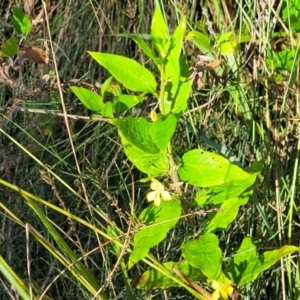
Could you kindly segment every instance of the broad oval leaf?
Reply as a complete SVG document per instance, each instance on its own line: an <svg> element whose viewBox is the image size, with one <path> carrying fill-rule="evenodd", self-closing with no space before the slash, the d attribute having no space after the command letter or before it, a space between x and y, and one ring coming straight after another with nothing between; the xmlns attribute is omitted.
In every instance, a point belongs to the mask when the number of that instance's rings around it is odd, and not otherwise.
<svg viewBox="0 0 300 300"><path fill-rule="evenodd" d="M211 44L209 39L206 35L201 32L197 31L192 31L188 33L185 39L188 40L194 38L194 41L197 45L201 51L203 55L205 55L210 52L211 48Z"/></svg>
<svg viewBox="0 0 300 300"><path fill-rule="evenodd" d="M88 52L97 62L105 68L121 83L130 90L135 91L147 92L151 93L155 93L157 85L155 79L154 75L147 69L143 66L137 62L129 58L123 56L105 53L95 52Z"/></svg>
<svg viewBox="0 0 300 300"><path fill-rule="evenodd" d="M247 178L242 179L238 178L235 180L227 182L221 185L211 187L207 189L204 194L202 190L197 192L196 198L195 200L199 206L205 203L210 204L217 204L222 203L230 199L240 196L244 191L255 183L258 173L252 174Z"/></svg>
<svg viewBox="0 0 300 300"><path fill-rule="evenodd" d="M120 95L119 95L115 98L113 103L114 105L114 109L116 113L120 113L125 111L141 102L140 98L138 96L132 95L122 94Z"/></svg>
<svg viewBox="0 0 300 300"><path fill-rule="evenodd" d="M240 168L228 160L217 154L202 150L196 149L188 152L183 155L183 166L179 170L179 175L182 180L194 185L201 187L208 187L225 184L224 183L238 179L243 179L247 178L251 175L244 171Z"/></svg>
<svg viewBox="0 0 300 300"><path fill-rule="evenodd" d="M82 87L72 86L70 88L72 91L85 106L89 109L93 111L100 111L103 107L104 104L101 96L88 89Z"/></svg>
<svg viewBox="0 0 300 300"><path fill-rule="evenodd" d="M160 206L152 205L143 210L140 216L139 215L139 220L146 226L138 231L135 235L133 244L134 248L130 256L128 264L128 269L132 268L134 264L146 257L150 249L162 241L170 230L176 225L181 214L181 205L180 200L173 200L169 201L162 201Z"/></svg>
<svg viewBox="0 0 300 300"><path fill-rule="evenodd" d="M32 25L31 21L28 15L23 12L19 7L15 7L13 10L13 25L16 31L20 34L26 35L31 31Z"/></svg>
<svg viewBox="0 0 300 300"><path fill-rule="evenodd" d="M161 152L159 151L165 152L170 141L174 133L176 127L177 121L174 115L170 114L165 117L160 116L160 119L155 122L150 122L143 118L135 118L131 117L120 119L116 119L111 121L111 123L117 126L120 134L124 138L130 143L144 151L148 153L155 154Z"/></svg>
<svg viewBox="0 0 300 300"><path fill-rule="evenodd" d="M250 195L246 197L239 197L230 199L222 203L222 204L217 212L213 213L205 229L209 232L219 230L223 230L227 228L229 224L235 220L237 216L240 206L244 205L248 202L249 198Z"/></svg>
<svg viewBox="0 0 300 300"><path fill-rule="evenodd" d="M280 248L271 251L267 251L260 255L258 255L256 251L256 247L253 243L251 238L247 236L243 241L240 247L230 263L225 269L224 273L236 283L234 284L242 285L246 284L256 279L260 273L269 268L277 262L282 258L294 252L299 252L300 248L295 246L290 245L286 245Z"/></svg>
<svg viewBox="0 0 300 300"><path fill-rule="evenodd" d="M204 275L211 279L217 279L221 273L221 266L222 252L219 246L219 241L216 235L210 233L206 233L197 240L189 240L185 241L182 245L182 255L188 262L191 266L198 268L202 271Z"/></svg>
<svg viewBox="0 0 300 300"><path fill-rule="evenodd" d="M10 37L5 43L1 49L0 54L1 57L11 57L17 54L18 52L18 46L15 38L14 37Z"/></svg>
<svg viewBox="0 0 300 300"><path fill-rule="evenodd" d="M146 152L142 150L130 143L124 138L121 135L121 140L124 151L127 157L134 165L138 169L146 174L151 177L155 177L162 176L168 174L169 170L169 161L166 152L162 152L155 154L151 154Z"/></svg>
<svg viewBox="0 0 300 300"><path fill-rule="evenodd" d="M172 114L168 114L167 116L158 115L159 119L151 124L149 131L150 134L157 147L162 151L166 151L168 145L175 131L177 123L177 121L176 117Z"/></svg>
<svg viewBox="0 0 300 300"><path fill-rule="evenodd" d="M130 117L126 118L120 119L115 119L110 122L117 126L120 136L124 138L130 143L142 150L148 153L154 154L159 153L159 149L152 138L150 134L150 129L153 124L154 123L150 122L143 118L137 118Z"/></svg>

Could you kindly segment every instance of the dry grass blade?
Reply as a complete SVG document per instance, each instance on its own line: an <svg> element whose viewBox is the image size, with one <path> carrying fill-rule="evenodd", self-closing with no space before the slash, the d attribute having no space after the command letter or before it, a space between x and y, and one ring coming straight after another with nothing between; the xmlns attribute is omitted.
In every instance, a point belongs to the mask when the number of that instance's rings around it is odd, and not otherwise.
<svg viewBox="0 0 300 300"><path fill-rule="evenodd" d="M34 4L34 0L23 0L23 2L24 12L30 16L31 16L31 15L33 8Z"/></svg>

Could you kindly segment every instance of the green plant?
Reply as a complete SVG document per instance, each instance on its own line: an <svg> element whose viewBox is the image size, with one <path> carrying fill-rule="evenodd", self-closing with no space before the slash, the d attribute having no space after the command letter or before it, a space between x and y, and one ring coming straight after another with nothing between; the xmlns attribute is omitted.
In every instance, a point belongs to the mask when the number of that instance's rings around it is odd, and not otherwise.
<svg viewBox="0 0 300 300"><path fill-rule="evenodd" d="M16 7L15 7L13 11L13 25L18 34L25 36L31 31L32 24L30 19L27 14L24 13L20 8ZM17 54L18 52L18 47L16 39L14 37L10 37L4 44L0 52L0 57L11 57Z"/></svg>
<svg viewBox="0 0 300 300"><path fill-rule="evenodd" d="M261 168L261 164L255 164L244 170L231 163L219 155L200 149L183 149L186 153L179 153L174 146L174 134L183 115L187 110L191 87L190 71L182 51L184 41L193 39L202 52L216 60L215 49L223 55L236 51L237 43L232 32L220 35L212 47L210 38L194 30L185 36L186 19L182 20L174 33L170 36L158 5L156 7L151 33L152 45L147 44L138 36L131 36L158 69L160 73L159 80L147 69L134 61L124 57L110 54L90 52L90 55L113 75L104 82L99 93L75 86L71 88L85 106L94 112L94 116L99 115L109 118L109 123L116 127L119 133L125 153L133 165L144 174L144 183L150 183L150 190L146 197L148 201L154 201L137 218L132 209L126 240L125 233L103 214L100 209L95 211L108 225L106 231L101 229L102 224L93 225L93 221L87 221L57 206L0 179L1 184L19 193L44 226L50 238L42 236L36 229L23 222L4 204L0 203L2 209L17 224L27 230L64 267L60 275L67 271L96 299L109 299L91 271L81 262L93 252L98 252L97 248L80 256L71 249L41 208L46 207L61 216L67 216L68 222L75 221L107 241L99 247L100 249L110 243L121 267L125 282L128 299L135 299L128 277L128 271L142 260L151 268L139 278L132 281L139 289L163 289L182 286L198 299L224 298L256 279L259 274L274 264L281 258L299 249L293 246L285 246L279 249L258 254L255 246L251 238L245 238L232 257L226 254L223 245L219 246L219 234L224 234L226 229L236 217L240 207L248 202L256 186L256 180ZM148 251L164 239L168 239L167 233L179 224L179 220L185 220L189 227L196 233L192 239L188 228L181 249L183 260L160 262ZM31 290L31 286L18 276L4 259L0 256L0 270L24 299L36 299L41 296L41 291ZM131 109L144 101L146 97L156 100L159 108L148 112L151 117L125 117L131 114ZM26 153L51 176L61 183L65 189L72 193L72 199L83 201L81 194L71 187L48 166L44 164L23 148ZM13 56L16 51L16 42L9 41L2 49L2 56ZM112 82L115 77L131 94ZM123 258L125 251L130 253L129 260ZM202 224L198 232L195 222ZM222 69L218 67L217 73L222 75ZM209 285L215 290L211 296ZM183 191L182 184L186 184L188 188ZM135 235L131 243L131 231ZM26 35L26 24L24 24L25 31L20 33ZM16 140L7 136L16 144ZM0 129L1 133L5 134L4 129ZM250 40L246 35L244 40ZM142 196L138 201L144 201ZM87 201L88 208L92 207Z"/></svg>
<svg viewBox="0 0 300 300"><path fill-rule="evenodd" d="M135 35L134 40L159 70L159 92L157 92L157 82L154 75L146 68L135 61L125 57L105 53L89 52L92 58L109 71L116 80L133 94L114 93L110 86L112 77L103 84L99 95L83 88L70 87L83 104L96 113L111 118L109 122L117 127L126 156L137 169L146 174L145 182L150 181L151 192L147 196L148 201L155 202L141 212L138 218L141 227L135 232L132 251L127 266L129 270L141 260L147 258L146 262L154 268L145 272L137 283L138 288L164 289L171 286L183 286L198 299L216 299L221 296L225 299L232 294L235 287L241 287L256 279L259 274L274 264L283 257L295 251L300 251L298 247L288 245L276 250L268 251L258 255L251 238L245 238L229 263L224 267L222 263L223 255L216 232L224 230L236 218L239 208L247 203L253 192L261 166L257 163L244 170L219 155L199 149L188 150L179 160L173 150L172 140L178 121L187 108L191 85L190 73L185 57L182 53L186 28L186 18L182 19L172 35L170 35L157 2L151 28L152 48ZM185 218L190 226L194 226L191 216L197 214L197 209L208 216L205 220L205 231L198 238L186 239L181 247L184 260L177 262L172 261L162 264L149 254L150 249L162 241L170 230L175 227L180 218ZM150 112L150 119L145 117L124 117L122 113L143 101L146 95L156 98L158 103L158 113L155 109ZM217 44L222 55L233 51L237 45L227 41L233 33L221 36ZM181 184L188 184L196 188L196 195L188 198L182 191ZM207 280L215 290L212 295L193 280ZM209 42L205 36L200 48L211 55ZM192 32L186 38L196 37L196 42L202 39L202 33ZM209 211L202 210L208 206L212 209ZM107 96L113 100L104 101Z"/></svg>

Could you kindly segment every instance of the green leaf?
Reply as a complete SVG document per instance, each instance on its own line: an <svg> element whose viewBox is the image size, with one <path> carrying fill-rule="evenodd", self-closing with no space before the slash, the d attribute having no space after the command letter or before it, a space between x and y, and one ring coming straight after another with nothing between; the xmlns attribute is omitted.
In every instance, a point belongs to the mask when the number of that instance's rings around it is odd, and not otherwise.
<svg viewBox="0 0 300 300"><path fill-rule="evenodd" d="M244 205L248 202L249 198L249 196L245 197L239 197L230 199L222 203L222 204L219 209L220 211L211 214L210 216L210 220L206 226L206 230L209 232L217 230L221 230L226 229L231 222L236 219L240 206Z"/></svg>
<svg viewBox="0 0 300 300"><path fill-rule="evenodd" d="M197 240L189 240L185 241L182 245L182 253L183 257L187 260L189 264L196 268L198 268L202 271L204 275L211 279L217 279L221 272L221 266L222 252L218 245L219 243L217 236L211 233L206 233Z"/></svg>
<svg viewBox="0 0 300 300"><path fill-rule="evenodd" d="M110 77L104 81L104 82L101 87L100 92L100 94L103 98L104 96L107 91L110 92L111 92L111 87L110 87L112 79L113 81L113 76Z"/></svg>
<svg viewBox="0 0 300 300"><path fill-rule="evenodd" d="M17 54L18 52L18 46L15 38L12 37L8 39L3 46L0 52L0 57L11 57Z"/></svg>
<svg viewBox="0 0 300 300"><path fill-rule="evenodd" d="M183 39L186 28L186 18L184 17L180 22L176 29L175 29L174 33L171 37L170 42L170 46L168 50L168 55L166 56L165 75L167 79L169 78L173 79L175 78L179 79L180 73L180 65L179 60L181 52L183 45ZM176 88L175 93L177 90Z"/></svg>
<svg viewBox="0 0 300 300"><path fill-rule="evenodd" d="M153 140L150 134L150 129L154 123L148 121L143 118L139 118L129 117L122 119L116 119L112 120L112 124L117 125L120 136L127 140L127 141L145 152L153 154L161 152Z"/></svg>
<svg viewBox="0 0 300 300"><path fill-rule="evenodd" d="M173 200L169 201L162 201L160 206L151 205L141 212L139 219L146 227L142 228L135 234L133 243L134 247L129 259L128 265L128 269L132 268L132 266L145 257L148 253L151 248L159 243L164 239L167 234L176 224L181 214L181 204L179 200Z"/></svg>
<svg viewBox="0 0 300 300"><path fill-rule="evenodd" d="M253 174L249 174L249 177L242 179L237 178L236 180L227 182L222 185L216 186L211 187L204 191L202 190L197 192L196 199L197 204L201 206L206 203L213 204L217 204L222 203L217 212L213 212L210 216L209 221L206 226L206 230L209 232L217 230L221 230L226 229L231 222L235 219L238 213L240 206L245 205L248 201L253 191L254 184L259 173L259 164L256 164L250 167L257 172Z"/></svg>
<svg viewBox="0 0 300 300"><path fill-rule="evenodd" d="M207 187L219 185L235 180L236 178L243 179L248 178L250 175L237 166L233 164L228 160L217 154L209 152L202 150L196 149L185 153L182 159L183 161L183 166L179 170L179 175L182 180L187 182L192 185L195 185L201 187Z"/></svg>
<svg viewBox="0 0 300 300"><path fill-rule="evenodd" d="M101 109L101 115L108 118L114 118L113 111L113 103L108 101L109 102L104 103L104 105Z"/></svg>
<svg viewBox="0 0 300 300"><path fill-rule="evenodd" d="M116 113L120 113L125 111L141 102L142 99L138 96L133 95L121 94L115 98L113 103L114 105L114 109Z"/></svg>
<svg viewBox="0 0 300 300"><path fill-rule="evenodd" d="M201 32L197 31L192 31L188 33L185 39L188 40L194 38L194 42L201 51L203 55L205 55L209 53L211 49L211 44L209 39L206 35Z"/></svg>
<svg viewBox="0 0 300 300"><path fill-rule="evenodd" d="M31 30L32 26L31 21L28 15L23 12L20 8L16 7L13 10L13 25L16 31L20 34L27 35Z"/></svg>
<svg viewBox="0 0 300 300"><path fill-rule="evenodd" d="M215 186L213 186L207 189L205 195L206 200L203 203L203 191L198 191L196 197L195 201L200 205L201 205L205 203L214 204L218 204L230 199L240 196L246 189L254 184L258 173L254 173L256 174L249 174L249 177L241 179L241 181L238 177L236 180L229 181L221 185ZM200 195L199 200L201 201L198 203L198 199L197 195Z"/></svg>
<svg viewBox="0 0 300 300"><path fill-rule="evenodd" d="M294 33L299 32L300 28L300 23L299 19L300 13L300 1L298 0L290 0L288 1L284 1L283 3L282 12L283 20L291 27L291 31Z"/></svg>
<svg viewBox="0 0 300 300"><path fill-rule="evenodd" d="M135 61L126 57L112 54L95 52L88 52L97 62L105 68L121 83L130 90L135 91L147 92L151 93L155 93L157 85L154 77L152 73L142 65Z"/></svg>
<svg viewBox="0 0 300 300"><path fill-rule="evenodd" d="M246 237L243 241L240 247L230 263L225 269L225 272L229 278L230 278L236 283L234 284L243 285L252 281L256 279L260 273L267 269L268 269L282 258L294 252L299 252L299 247L294 246L286 245L279 249L264 252L263 254L259 255L256 252L256 248L252 241L251 237Z"/></svg>
<svg viewBox="0 0 300 300"><path fill-rule="evenodd" d="M237 156L229 149L226 146L216 142L213 140L209 139L206 135L200 134L199 133L199 138L204 142L215 150L220 154L221 154L235 164L241 166L241 164Z"/></svg>
<svg viewBox="0 0 300 300"><path fill-rule="evenodd" d="M165 72L165 76L168 83L165 88L165 93L164 102L165 112L166 114L170 112L174 103L174 99L177 95L178 91L182 78L180 78L181 73L180 56L183 44L183 39L186 28L186 18L183 18L180 22L170 40L170 45L168 50L168 54L166 57Z"/></svg>
<svg viewBox="0 0 300 300"><path fill-rule="evenodd" d="M230 41L222 43L221 43L220 47L219 47L221 55L226 55L231 53L235 53L237 50L239 46L239 44L235 41Z"/></svg>
<svg viewBox="0 0 300 300"><path fill-rule="evenodd" d="M89 109L93 111L100 111L103 107L104 104L101 96L90 90L82 87L72 86L70 88L72 91L78 98L82 103L84 105Z"/></svg>
<svg viewBox="0 0 300 300"><path fill-rule="evenodd" d="M224 42L227 41L232 37L233 33L232 31L225 33L219 36L221 37L218 38L217 45L219 45Z"/></svg>
<svg viewBox="0 0 300 300"><path fill-rule="evenodd" d="M191 84L189 67L187 63L186 58L187 57L183 56L179 59L181 75L180 73L180 75L178 88L177 93L175 96L174 103L172 107L172 113L174 113L177 117L178 118L183 114L186 109L187 105L187 102L189 98L191 89Z"/></svg>
<svg viewBox="0 0 300 300"><path fill-rule="evenodd" d="M151 59L156 59L155 53L152 50L148 45L140 36L141 35L134 35L132 34L128 36L142 49L142 51Z"/></svg>
<svg viewBox="0 0 300 300"><path fill-rule="evenodd" d="M221 35L218 40L217 43L217 47L222 55L225 55L236 52L239 46L239 45L236 41L233 35L233 33L232 31Z"/></svg>
<svg viewBox="0 0 300 300"><path fill-rule="evenodd" d="M250 166L245 168L244 170L249 173L260 173L262 171L263 167L263 162L261 161L255 161L255 162L250 165Z"/></svg>
<svg viewBox="0 0 300 300"><path fill-rule="evenodd" d="M165 57L167 54L167 47L169 36L167 27L158 2L157 0L155 2L155 9L152 21L151 28L151 34L152 42L155 48L159 53L161 57Z"/></svg>
<svg viewBox="0 0 300 300"><path fill-rule="evenodd" d="M180 285L174 281L155 269L151 269L143 273L139 279L137 286L138 289L165 289L171 287L176 287ZM170 261L163 264L164 267L169 270L177 269L182 274L189 278L191 280L195 280L199 281L204 279L204 275L199 269L195 268L188 264L186 260L179 262L174 262Z"/></svg>
<svg viewBox="0 0 300 300"><path fill-rule="evenodd" d="M120 134L124 138L130 143L147 153L154 154L158 153L161 151L165 152L168 144L175 130L177 121L173 114L171 114L165 117L160 117L160 119L155 122L150 122L143 118L136 118L130 117L122 119L114 119L111 123L117 126Z"/></svg>
<svg viewBox="0 0 300 300"><path fill-rule="evenodd" d="M237 38L238 38L238 43L246 43L251 41L252 40L252 36L248 34L244 34L240 35L240 33Z"/></svg>
<svg viewBox="0 0 300 300"><path fill-rule="evenodd" d="M150 124L152 124L152 125L149 132L151 136L158 148L162 151L166 151L168 145L175 131L177 123L177 121L176 117L172 114L168 114L167 116L158 115L158 120Z"/></svg>
<svg viewBox="0 0 300 300"><path fill-rule="evenodd" d="M267 65L271 67L281 71L283 70L292 71L295 64L295 59L297 59L297 54L295 49L285 49L285 50L277 52L275 57L273 58L275 59L267 59Z"/></svg>
<svg viewBox="0 0 300 300"><path fill-rule="evenodd" d="M150 154L129 143L126 139L121 137L121 141L124 148L124 151L128 159L141 171L147 174L152 177L156 177L166 175L169 171L169 161L166 152L162 152L155 154Z"/></svg>

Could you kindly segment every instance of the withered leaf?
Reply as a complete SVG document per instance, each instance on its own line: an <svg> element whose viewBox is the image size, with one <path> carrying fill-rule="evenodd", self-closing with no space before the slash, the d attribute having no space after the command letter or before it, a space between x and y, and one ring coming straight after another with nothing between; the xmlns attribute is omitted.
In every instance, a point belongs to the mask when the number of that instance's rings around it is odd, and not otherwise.
<svg viewBox="0 0 300 300"><path fill-rule="evenodd" d="M215 69L219 67L221 63L221 60L215 59L217 60L215 60L211 62L206 65L206 69L211 70Z"/></svg>
<svg viewBox="0 0 300 300"><path fill-rule="evenodd" d="M9 58L9 59L5 61L1 59L0 62L0 83L7 84L11 86L12 87L16 87L18 84L18 80L11 77L9 73L9 71L13 64L13 62L11 58Z"/></svg>
<svg viewBox="0 0 300 300"><path fill-rule="evenodd" d="M19 51L19 52L23 57L28 59L30 61L40 64L48 64L49 62L49 58L45 51L43 49L33 46L31 46Z"/></svg>
<svg viewBox="0 0 300 300"><path fill-rule="evenodd" d="M23 0L24 5L24 9L25 13L29 15L30 16L31 16L32 8L33 10L34 0Z"/></svg>

